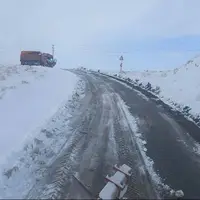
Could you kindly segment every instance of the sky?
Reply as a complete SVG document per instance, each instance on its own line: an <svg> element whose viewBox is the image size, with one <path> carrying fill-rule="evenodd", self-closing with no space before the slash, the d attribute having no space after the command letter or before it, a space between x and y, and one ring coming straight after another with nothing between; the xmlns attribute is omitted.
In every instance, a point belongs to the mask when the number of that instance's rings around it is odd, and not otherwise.
<svg viewBox="0 0 200 200"><path fill-rule="evenodd" d="M166 69L170 69L181 66L189 59L200 54L200 0L100 0L36 0L32 1L22 0L1 0L0 13L0 64L19 64L20 50L39 50L43 52L51 52L52 43L55 45L55 56L57 60L57 67L68 68L83 66L87 68L118 71L120 62L119 58L122 54L124 58L123 70Z"/></svg>

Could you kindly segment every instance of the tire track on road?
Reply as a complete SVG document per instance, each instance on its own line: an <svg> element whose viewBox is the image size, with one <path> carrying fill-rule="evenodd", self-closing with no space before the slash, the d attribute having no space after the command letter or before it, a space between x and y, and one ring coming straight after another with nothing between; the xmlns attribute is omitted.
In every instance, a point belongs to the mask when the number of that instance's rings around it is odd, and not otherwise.
<svg viewBox="0 0 200 200"><path fill-rule="evenodd" d="M131 138L135 134L132 129L123 110L122 106L119 102L119 96L113 89L111 85L100 77L92 75L83 75L86 82L86 97L82 100L80 109L74 113L70 123L71 131L70 136L61 154L52 164L49 168L45 180L40 184L38 192L37 198L45 198L62 199L67 197L72 199L80 196L84 197L84 194L79 194L74 183L73 175L77 174L82 183L89 188L90 191L96 198L105 184L104 176L113 173L113 166L116 164L126 164L133 168L133 174L131 178L131 183L127 195L130 198L155 198L154 190L151 186L151 182L138 148L136 142ZM36 197L31 195L28 197Z"/></svg>

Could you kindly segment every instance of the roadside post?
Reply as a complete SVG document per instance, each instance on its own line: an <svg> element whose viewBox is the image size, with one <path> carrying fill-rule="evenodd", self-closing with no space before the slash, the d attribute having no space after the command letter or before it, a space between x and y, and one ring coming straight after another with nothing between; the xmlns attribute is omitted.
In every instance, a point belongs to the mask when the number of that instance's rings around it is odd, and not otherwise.
<svg viewBox="0 0 200 200"><path fill-rule="evenodd" d="M52 55L54 59L55 46L56 45L52 45Z"/></svg>
<svg viewBox="0 0 200 200"><path fill-rule="evenodd" d="M123 61L124 59L122 55L121 56L119 60L120 60L120 73L122 73L123 63Z"/></svg>

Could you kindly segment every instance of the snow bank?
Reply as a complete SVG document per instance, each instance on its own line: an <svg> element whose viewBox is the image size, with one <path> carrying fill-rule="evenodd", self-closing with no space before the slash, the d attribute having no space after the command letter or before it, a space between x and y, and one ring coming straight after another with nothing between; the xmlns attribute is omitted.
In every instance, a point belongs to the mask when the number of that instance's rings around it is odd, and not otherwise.
<svg viewBox="0 0 200 200"><path fill-rule="evenodd" d="M0 139L0 166L9 160L7 158L19 150L26 141L31 139L38 128L58 110L59 106L71 96L78 79L75 75L69 72L54 68L46 68L38 67L20 66L0 66L0 122L1 126Z"/></svg>
<svg viewBox="0 0 200 200"><path fill-rule="evenodd" d="M182 109L186 106L190 107L191 109L190 113L196 117L200 112L200 81L199 77L200 71L200 56L198 56L193 59L189 61L184 65L180 67L173 70L163 71L149 71L139 72L137 71L125 72L119 75L124 78L129 78L133 80L139 79L137 83L141 83L145 86L149 82L154 89L156 86L160 86L160 93L158 96L167 103L173 106L178 107ZM112 72L108 74L119 74Z"/></svg>
<svg viewBox="0 0 200 200"><path fill-rule="evenodd" d="M71 119L74 113L78 108L80 104L80 99L84 98L85 84L83 80L79 80L71 97L66 101L62 104L53 116L48 119L42 126L34 131L33 138L25 143L21 149L10 156L8 160L0 170L0 199L33 199L50 198L54 196L55 192L60 187L49 188L49 186L46 182L50 175L48 170L52 167L52 163L56 162L56 161L66 147L70 143L70 139L73 134L69 125ZM59 178L59 183L65 180L65 175ZM65 173L64 171L61 173ZM46 187L48 188L46 191Z"/></svg>

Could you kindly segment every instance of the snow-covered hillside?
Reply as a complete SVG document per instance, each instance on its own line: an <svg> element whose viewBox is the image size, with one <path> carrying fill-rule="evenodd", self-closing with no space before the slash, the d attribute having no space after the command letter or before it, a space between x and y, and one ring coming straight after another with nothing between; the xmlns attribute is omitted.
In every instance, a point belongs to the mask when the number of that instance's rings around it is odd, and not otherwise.
<svg viewBox="0 0 200 200"><path fill-rule="evenodd" d="M147 71L141 72L135 71L123 72L120 76L124 78L129 78L135 81L139 84L142 83L143 88L147 85L148 81L154 89L158 86L160 87L160 94L158 91L157 95L164 101L177 109L181 111L188 106L189 113L196 117L200 114L200 80L199 76L200 72L200 56L196 56L196 57L189 61L184 65L180 67L173 70L163 71ZM113 71L112 74L116 74Z"/></svg>
<svg viewBox="0 0 200 200"><path fill-rule="evenodd" d="M63 101L66 101L73 91L78 78L69 72L58 69L53 69L37 67L10 66L10 67L4 66L6 67L0 67L0 120L1 124L0 143L0 164L5 157L10 153L12 149L18 148L25 139L31 135L33 131L47 120L51 116L55 113Z"/></svg>
<svg viewBox="0 0 200 200"><path fill-rule="evenodd" d="M13 194L10 193L10 190L6 192L6 185L9 186L8 180L12 174L13 170L18 172L20 166L16 164L23 157L29 165L33 165L29 159L30 155L24 157L24 155L20 158L19 153L24 147L26 152L30 150L28 145L33 141L37 143L41 142L38 138L44 137L39 133L47 134L47 138L52 138L44 131L41 132L41 129L55 113L59 111L59 108L65 105L67 101L71 99L75 89L79 80L75 75L70 72L59 69L42 68L42 67L19 66L0 66L0 129L1 127L0 136L0 186L5 186L5 194L0 190L0 197L22 197L17 195L21 193L18 189L18 193L15 193L13 188L16 188L19 184L12 187L11 186ZM10 180L10 184L22 183L22 179L26 177L20 177L18 182ZM51 146L55 145L56 141L52 140L52 144L49 140L47 146ZM62 123L55 120L51 122ZM67 113L64 113L65 117L67 117ZM44 146L39 148L44 150ZM44 157L42 162L45 162ZM5 177L2 177L4 173ZM23 186L21 190L24 190ZM9 166L12 170L10 171ZM32 143L32 147L34 148Z"/></svg>

